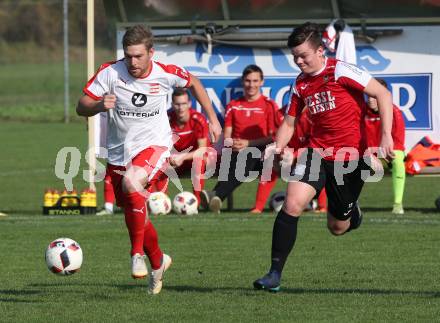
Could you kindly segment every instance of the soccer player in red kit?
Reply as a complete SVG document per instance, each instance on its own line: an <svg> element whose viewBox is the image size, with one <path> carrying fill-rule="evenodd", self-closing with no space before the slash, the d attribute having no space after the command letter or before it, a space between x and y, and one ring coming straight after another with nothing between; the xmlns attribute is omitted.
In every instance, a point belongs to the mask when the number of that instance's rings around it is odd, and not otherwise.
<svg viewBox="0 0 440 323"><path fill-rule="evenodd" d="M240 180L236 178L236 168L243 165L237 165L237 159L240 152L249 147L255 147L263 152L267 144L273 141L274 125L274 118L273 114L278 108L275 102L261 93L261 88L264 83L264 78L262 69L255 65L249 65L242 72L242 80L244 96L232 101L226 106L224 130L225 146L232 147L232 151L227 181L219 179L213 191L202 191L201 197L203 206L208 208L215 213L219 213L222 205L222 201L236 188L241 184ZM247 154L244 167L245 173L252 171L261 171L262 167L262 163L260 155L255 157L251 154Z"/></svg>
<svg viewBox="0 0 440 323"><path fill-rule="evenodd" d="M163 274L171 264L171 257L163 253L159 246L157 232L147 215L146 200L148 196L147 186L154 182L155 177L166 165L172 143L172 134L167 115L168 101L168 92L175 87L188 87L206 112L210 122L212 134L216 140L222 131L208 96L200 81L181 67L174 65L168 65L152 60L154 54L152 33L140 24L127 29L123 37L124 58L115 62L103 64L96 73L88 82L84 89L85 94L78 102L77 113L82 116L92 116L104 111L108 112L107 160L117 204L124 208L125 220L131 241L132 273L133 278L144 278L148 273L144 256L148 256L152 268L148 290L151 295L161 292Z"/></svg>
<svg viewBox="0 0 440 323"><path fill-rule="evenodd" d="M370 168L362 157L365 149L362 130L365 107L364 93L377 99L382 125L381 147L385 156L390 158L394 157L391 132L392 120L392 101L390 92L366 72L353 65L325 57L321 35L318 25L311 23L306 23L294 29L288 39L288 46L291 50L294 61L301 71L292 89L288 110L283 122L277 131L275 153L280 154L290 140L294 131L295 118L300 110L307 108L312 124L310 138L306 148L299 154L297 163L292 168L292 178L288 184L285 202L274 223L272 238L271 265L268 273L253 283L254 288L277 292L280 288L281 274L288 256L293 248L297 234L297 223L302 212L315 195L325 187L328 199L327 226L332 234L339 236L360 226L362 217L357 201L363 185L363 178L370 174Z"/></svg>
<svg viewBox="0 0 440 323"><path fill-rule="evenodd" d="M169 161L170 166L175 168L176 172L180 175L189 171L191 172L194 193L200 205L200 192L204 186L204 180L203 176L208 158L212 152L203 149L210 146L208 123L204 115L191 108L191 101L185 88L176 88L172 95L172 109L168 114L172 131L178 136L178 140L174 144L174 148L176 152L171 154ZM159 190L163 191L168 180L167 176L161 176L157 185Z"/></svg>
<svg viewBox="0 0 440 323"><path fill-rule="evenodd" d="M393 118L392 131L391 131L394 143L394 151L395 157L390 161L391 167L393 185L394 201L392 212L394 214L404 214L403 201L403 196L406 176L404 159L405 157L405 148L404 144L405 140L405 125L402 112L395 104L393 107ZM367 113L365 117L365 127L367 135L367 141L368 147L379 147L381 136L381 121L378 109L377 100L372 97L368 97L368 106ZM387 87L386 81L382 79L377 79L383 86Z"/></svg>
<svg viewBox="0 0 440 323"><path fill-rule="evenodd" d="M104 215L110 215L114 213L114 202L115 198L112 184L111 179L111 173L107 168L106 173L104 179L104 208L95 214L99 216Z"/></svg>

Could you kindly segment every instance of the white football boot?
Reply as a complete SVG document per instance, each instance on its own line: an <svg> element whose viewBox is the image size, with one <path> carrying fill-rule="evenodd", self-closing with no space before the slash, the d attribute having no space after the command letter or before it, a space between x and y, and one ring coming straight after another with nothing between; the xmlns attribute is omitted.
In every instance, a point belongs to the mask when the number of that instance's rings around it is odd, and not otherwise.
<svg viewBox="0 0 440 323"><path fill-rule="evenodd" d="M162 288L163 283L162 282L165 271L171 266L172 262L172 261L171 257L165 254L163 254L161 267L160 268L156 270L152 270L151 273L149 283L148 293L154 295L159 294Z"/></svg>
<svg viewBox="0 0 440 323"><path fill-rule="evenodd" d="M145 278L148 274L148 270L145 261L146 256L145 255L141 255L137 252L136 254L132 256L132 277L135 279L141 279Z"/></svg>

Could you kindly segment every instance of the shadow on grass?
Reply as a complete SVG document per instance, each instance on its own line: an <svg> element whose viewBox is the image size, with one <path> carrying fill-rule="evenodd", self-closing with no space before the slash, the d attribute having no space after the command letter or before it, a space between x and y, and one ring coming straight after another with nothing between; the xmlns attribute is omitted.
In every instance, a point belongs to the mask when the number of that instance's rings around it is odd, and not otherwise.
<svg viewBox="0 0 440 323"><path fill-rule="evenodd" d="M0 303L36 303L40 302L40 301L32 299L33 300L27 299L20 299L14 297L18 297L23 296L23 297L37 295L41 294L41 292L40 291L28 290L0 290ZM13 298L7 297L9 296L14 296Z"/></svg>
<svg viewBox="0 0 440 323"><path fill-rule="evenodd" d="M280 293L291 294L358 294L365 295L363 294L372 295L407 295L427 297L432 297L436 298L440 297L440 291L412 291L398 290L376 289L365 289L349 288L345 289L339 288L319 289L313 288L282 288ZM264 291L258 291L253 289L220 287L218 288L201 287L191 286L176 286L165 286L164 289L179 292L186 293L190 292L207 293L226 291L241 291L249 294L264 293Z"/></svg>
<svg viewBox="0 0 440 323"><path fill-rule="evenodd" d="M39 294L41 293L40 291L32 290L0 290L0 295L2 296L6 295L21 296L26 296Z"/></svg>
<svg viewBox="0 0 440 323"><path fill-rule="evenodd" d="M305 294L309 293L322 294L358 294L365 295L363 294L372 295L408 295L428 297L433 297L435 298L440 297L440 291L413 291L399 290L377 289L366 289L350 288L344 289L340 288L318 289L294 288L287 288L281 290L285 293L296 294Z"/></svg>
<svg viewBox="0 0 440 323"><path fill-rule="evenodd" d="M280 293L285 294L340 294L381 295L407 295L434 298L440 298L440 291L423 291L401 290L366 288L282 288ZM165 285L164 290L172 291L182 293L223 293L240 292L249 295L254 295L264 293L266 291L258 291L251 288L229 287L206 287L183 285ZM117 284L75 283L65 283L61 284L56 283L52 284L30 284L31 287L49 288L54 287L101 287L119 289L117 290L126 291L142 289L146 289L146 285L134 283L132 284ZM25 291L6 291L6 292L16 296L30 294L37 294L44 291ZM6 293L0 290L0 296ZM61 290L57 289L56 292L64 292Z"/></svg>
<svg viewBox="0 0 440 323"><path fill-rule="evenodd" d="M0 298L0 303L41 303L41 301L33 300L27 300L11 298L5 298L7 299Z"/></svg>
<svg viewBox="0 0 440 323"><path fill-rule="evenodd" d="M12 210L2 210L9 215L43 215L41 209L30 210L28 209L24 210L16 209ZM425 214L432 213L439 213L440 216L440 211L434 207L430 208L412 207L404 207L406 212L417 212ZM224 210L221 211L220 215L227 215L237 213L242 213L251 217L259 216L250 213L250 208L234 208L232 211ZM392 207L381 207L361 206L361 210L365 212L376 212L391 213ZM264 209L262 213L276 215L275 211L268 209ZM211 213L210 211L202 210L198 214L207 214ZM123 215L122 211L119 210L114 213L117 215ZM314 214L312 211L306 211L303 213L309 213Z"/></svg>

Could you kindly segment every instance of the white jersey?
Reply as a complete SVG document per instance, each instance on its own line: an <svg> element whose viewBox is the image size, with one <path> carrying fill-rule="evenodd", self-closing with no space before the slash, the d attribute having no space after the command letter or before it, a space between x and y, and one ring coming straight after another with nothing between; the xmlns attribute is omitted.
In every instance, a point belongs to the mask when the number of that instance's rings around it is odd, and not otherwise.
<svg viewBox="0 0 440 323"><path fill-rule="evenodd" d="M172 148L172 134L167 114L169 92L175 87L189 87L190 78L188 72L181 67L174 65L165 65L152 60L152 68L150 74L143 78L136 78L130 75L123 59L116 62L103 64L98 71L89 81L84 89L85 94L96 100L101 100L105 94L116 94L116 108L108 111L108 132L107 136L108 164L124 166L140 152L150 146L162 146Z"/></svg>

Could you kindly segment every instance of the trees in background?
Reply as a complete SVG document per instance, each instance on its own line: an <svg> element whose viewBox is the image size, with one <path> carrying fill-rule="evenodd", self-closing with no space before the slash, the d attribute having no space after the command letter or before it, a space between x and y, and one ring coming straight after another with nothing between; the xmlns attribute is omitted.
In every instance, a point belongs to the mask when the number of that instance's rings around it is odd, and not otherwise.
<svg viewBox="0 0 440 323"><path fill-rule="evenodd" d="M32 43L40 47L44 47L47 49L55 48L62 46L63 38L63 0L2 0L0 3L0 42L9 44L20 43ZM69 0L69 43L73 46L86 46L87 10L87 0ZM95 0L95 39L97 47L114 48L114 28L109 26L105 14L104 6L102 0Z"/></svg>

